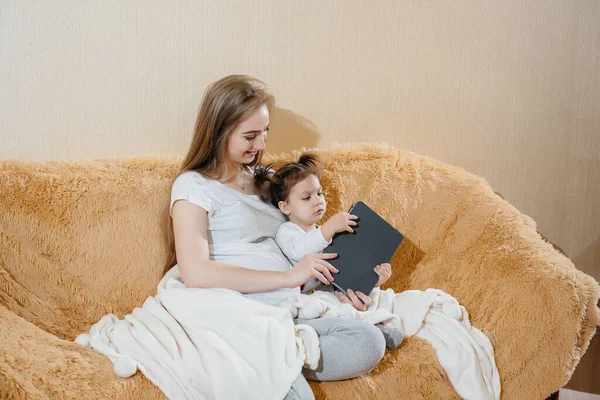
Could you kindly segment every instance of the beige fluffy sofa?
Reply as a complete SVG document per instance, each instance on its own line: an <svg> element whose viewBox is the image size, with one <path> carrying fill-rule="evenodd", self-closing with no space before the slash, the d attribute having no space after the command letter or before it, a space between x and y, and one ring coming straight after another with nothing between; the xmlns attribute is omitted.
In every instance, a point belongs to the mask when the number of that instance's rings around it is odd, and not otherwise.
<svg viewBox="0 0 600 400"><path fill-rule="evenodd" d="M178 169L179 159L147 156L135 158L67 161L0 160L0 398L131 399L159 399L164 395L139 372L130 379L118 379L108 358L71 341L108 313L124 316L154 293L162 274L167 253L163 230L172 181ZM495 194L486 181L457 167L383 145L360 145L317 151L326 164L322 181L329 204L327 216L361 199L378 211L407 237L393 260L393 277L389 284L394 290L439 288L456 297L469 311L472 324L482 330L492 342L501 379L503 399L543 399L563 386L569 379L599 323L598 282L578 270L536 232L535 222ZM379 367L367 375L350 381L312 384L317 399L458 399L429 344L416 338L405 341L397 351L387 352Z"/></svg>

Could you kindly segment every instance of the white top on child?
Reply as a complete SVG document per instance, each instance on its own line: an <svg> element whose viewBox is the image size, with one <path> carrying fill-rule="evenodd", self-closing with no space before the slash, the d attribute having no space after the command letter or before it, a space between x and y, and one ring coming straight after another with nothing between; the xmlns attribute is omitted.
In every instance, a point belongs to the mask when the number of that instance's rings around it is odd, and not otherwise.
<svg viewBox="0 0 600 400"><path fill-rule="evenodd" d="M295 223L289 221L282 224L278 230L275 239L280 248L292 264L296 264L300 258L308 254L316 254L322 252L332 241L326 241L320 227L307 232Z"/></svg>
<svg viewBox="0 0 600 400"><path fill-rule="evenodd" d="M177 177L172 187L170 211L175 201L184 199L208 211L208 221L207 238L209 246L209 259L245 268L257 270L288 271L291 267L290 263L283 254L275 241L275 236L279 227L285 220L283 214L276 208L260 199L258 195L248 195L235 190L215 180L209 179L194 171L186 171ZM263 293L243 294L248 298L265 303L278 306L280 301L299 292L299 288L291 289L284 288L271 292Z"/></svg>
<svg viewBox="0 0 600 400"><path fill-rule="evenodd" d="M299 259L308 254L314 254L321 253L333 240L326 241L320 227L318 227L307 232L295 223L289 221L282 224L279 228L276 235L276 241L282 251L295 266ZM304 285L303 292L308 292L322 284L318 279L313 278Z"/></svg>

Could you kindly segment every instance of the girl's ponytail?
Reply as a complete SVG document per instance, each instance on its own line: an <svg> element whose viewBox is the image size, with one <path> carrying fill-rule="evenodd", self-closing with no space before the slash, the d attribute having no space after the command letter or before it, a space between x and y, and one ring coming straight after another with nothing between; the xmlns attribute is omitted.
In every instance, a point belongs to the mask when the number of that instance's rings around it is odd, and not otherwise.
<svg viewBox="0 0 600 400"><path fill-rule="evenodd" d="M314 173L317 177L320 176L320 173L322 166L317 156L311 153L303 153L299 159L297 163L305 167Z"/></svg>
<svg viewBox="0 0 600 400"><path fill-rule="evenodd" d="M265 166L256 166L254 170L254 182L257 194L263 202L271 202L271 189L275 179L273 170L274 164L270 164Z"/></svg>

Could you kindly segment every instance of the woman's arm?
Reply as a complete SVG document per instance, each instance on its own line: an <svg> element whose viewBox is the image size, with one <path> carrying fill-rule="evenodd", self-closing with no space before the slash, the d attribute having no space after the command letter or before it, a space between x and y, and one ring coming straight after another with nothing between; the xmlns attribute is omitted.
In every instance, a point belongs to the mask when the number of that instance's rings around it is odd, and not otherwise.
<svg viewBox="0 0 600 400"><path fill-rule="evenodd" d="M226 288L245 293L268 292L282 288L293 288L302 284L312 277L319 277L324 280L322 273L332 280L330 271L337 272L335 268L323 260L335 257L335 254L307 256L297 263L296 267L286 272L252 270L210 260L207 237L208 215L207 211L185 200L180 200L173 203L172 214L177 260L182 280L187 287L206 288Z"/></svg>

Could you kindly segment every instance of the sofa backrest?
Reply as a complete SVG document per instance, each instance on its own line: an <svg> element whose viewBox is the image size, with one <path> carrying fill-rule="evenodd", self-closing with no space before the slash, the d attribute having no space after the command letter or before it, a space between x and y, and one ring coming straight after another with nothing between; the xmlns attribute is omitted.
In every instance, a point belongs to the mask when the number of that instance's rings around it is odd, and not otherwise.
<svg viewBox="0 0 600 400"><path fill-rule="evenodd" d="M157 284L162 276L168 252L161 220L168 211L171 184L177 173L180 160L175 158L147 156L132 158L71 161L1 160L0 168L0 302L19 315L59 337L72 339L110 312L122 318L155 292ZM362 145L316 151L324 163L322 183L328 202L327 218L336 212L348 209L353 202L362 200L382 215L407 238L394 259L394 276L389 286L398 291L409 287L418 262L424 254L449 240L453 241L452 248L460 251L476 239L498 205L498 200L484 180L456 167L448 166L431 159L383 145ZM286 156L266 157L264 162L297 157L299 152ZM461 213L472 217L458 218Z"/></svg>
<svg viewBox="0 0 600 400"><path fill-rule="evenodd" d="M159 223L159 217L168 203L171 182L177 172L178 162L175 158L138 157L125 159L110 159L86 161L57 161L5 160L0 162L0 301L19 315L59 337L72 339L108 312L122 316L132 311L132 306L141 305L147 296L153 295L164 268L167 247Z"/></svg>

